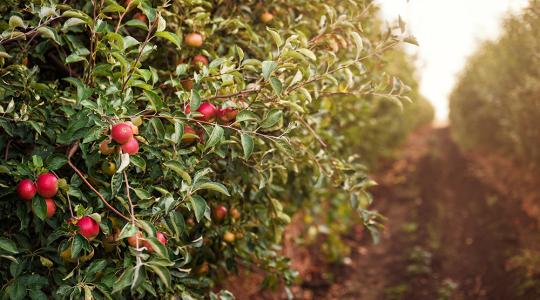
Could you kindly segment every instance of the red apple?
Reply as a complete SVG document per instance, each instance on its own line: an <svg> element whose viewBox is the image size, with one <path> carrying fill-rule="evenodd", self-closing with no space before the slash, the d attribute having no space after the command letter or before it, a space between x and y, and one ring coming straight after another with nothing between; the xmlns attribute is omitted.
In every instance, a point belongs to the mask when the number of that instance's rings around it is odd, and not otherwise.
<svg viewBox="0 0 540 300"><path fill-rule="evenodd" d="M230 212L232 218L236 220L240 219L241 215L241 214L238 209L234 208L232 208Z"/></svg>
<svg viewBox="0 0 540 300"><path fill-rule="evenodd" d="M204 65L208 65L209 63L209 61L206 56L202 55L199 54L199 55L194 56L192 60L192 64L195 65L201 64Z"/></svg>
<svg viewBox="0 0 540 300"><path fill-rule="evenodd" d="M135 19L137 19L144 23L147 23L148 20L146 16L143 14L139 12L138 12L133 15L134 20Z"/></svg>
<svg viewBox="0 0 540 300"><path fill-rule="evenodd" d="M139 147L138 141L133 136L129 141L122 145L121 148L123 153L131 154L132 155L138 153Z"/></svg>
<svg viewBox="0 0 540 300"><path fill-rule="evenodd" d="M264 12L260 17L260 21L265 24L266 24L270 23L273 19L274 18L273 14L272 14L268 12Z"/></svg>
<svg viewBox="0 0 540 300"><path fill-rule="evenodd" d="M128 244L132 247L136 248L137 246L137 239L139 248L142 247L145 241L144 237L140 231L138 231L132 236L127 238L128 242Z"/></svg>
<svg viewBox="0 0 540 300"><path fill-rule="evenodd" d="M185 36L185 42L188 46L197 47L201 47L203 44L203 38L201 34L199 33L190 33Z"/></svg>
<svg viewBox="0 0 540 300"><path fill-rule="evenodd" d="M189 125L185 125L184 128L184 135L188 134L193 135L197 135L197 132ZM196 137L182 137L182 142L189 143L191 143L196 141L199 139Z"/></svg>
<svg viewBox="0 0 540 300"><path fill-rule="evenodd" d="M164 233L161 232L157 232L156 236L159 241L164 245L166 245L167 241L167 239Z"/></svg>
<svg viewBox="0 0 540 300"><path fill-rule="evenodd" d="M113 147L109 146L110 140L106 139L99 145L100 152L105 155L109 155L115 152L116 148L117 147Z"/></svg>
<svg viewBox="0 0 540 300"><path fill-rule="evenodd" d="M95 220L88 216L85 216L78 220L77 224L75 225L79 227L79 233L83 236L89 240L92 240L99 234L100 230L99 225Z"/></svg>
<svg viewBox="0 0 540 300"><path fill-rule="evenodd" d="M220 206L215 207L213 212L215 217L216 221L220 222L221 221L226 217L228 213L228 209L224 206L222 205L218 205Z"/></svg>
<svg viewBox="0 0 540 300"><path fill-rule="evenodd" d="M207 122L215 121L214 120L217 113L217 109L214 105L209 102L203 102L196 111L203 115L196 118L196 119ZM185 112L189 114L191 112L190 107L191 106L187 105Z"/></svg>
<svg viewBox="0 0 540 300"><path fill-rule="evenodd" d="M239 112L235 109L231 107L225 107L227 108L222 108L217 112L217 116L220 121L224 123L229 123L234 121L238 113Z"/></svg>
<svg viewBox="0 0 540 300"><path fill-rule="evenodd" d="M188 91L192 90L194 82L192 81L194 80L188 79L183 79L182 81L181 79L181 84L183 88L187 91Z"/></svg>
<svg viewBox="0 0 540 300"><path fill-rule="evenodd" d="M19 183L17 187L17 193L19 197L20 198L27 201L32 200L35 195L37 191L36 185L29 179L24 179L19 182Z"/></svg>
<svg viewBox="0 0 540 300"><path fill-rule="evenodd" d="M115 141L120 144L124 144L128 142L133 136L133 131L130 124L124 123L119 123L112 126L111 138Z"/></svg>
<svg viewBox="0 0 540 300"><path fill-rule="evenodd" d="M46 200L45 198L47 209L47 217L50 218L55 214L56 210L56 205L53 199L47 198Z"/></svg>
<svg viewBox="0 0 540 300"><path fill-rule="evenodd" d="M39 195L45 198L51 198L56 195L56 194L58 190L58 180L56 176L54 174L50 173L46 173L39 175L36 182L37 192Z"/></svg>

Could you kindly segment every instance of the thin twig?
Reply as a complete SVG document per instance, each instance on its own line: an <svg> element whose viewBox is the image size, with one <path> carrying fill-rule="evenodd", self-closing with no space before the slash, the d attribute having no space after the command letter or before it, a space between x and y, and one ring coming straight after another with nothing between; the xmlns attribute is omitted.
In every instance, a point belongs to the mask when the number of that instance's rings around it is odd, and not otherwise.
<svg viewBox="0 0 540 300"><path fill-rule="evenodd" d="M304 119L300 118L300 122L303 123L303 124L312 134L325 149L327 146L327 145L322 139L315 131Z"/></svg>
<svg viewBox="0 0 540 300"><path fill-rule="evenodd" d="M11 138L10 140L7 141L9 142L7 142L4 156L4 160L7 160L8 159L9 151L10 146L13 140Z"/></svg>
<svg viewBox="0 0 540 300"><path fill-rule="evenodd" d="M133 203L130 194L130 186L128 181L128 177L126 171L123 171L123 173L125 181L126 193L128 200L130 208L131 220L133 226L135 226L136 221L135 216Z"/></svg>
<svg viewBox="0 0 540 300"><path fill-rule="evenodd" d="M67 157L68 159L68 163L70 166L77 174L86 185L97 195L106 206L118 215L129 222L131 220L111 205L97 189L93 187L91 183L87 180L82 172L71 162L71 158L78 149L79 147L79 143L77 140L72 146L69 150L68 153Z"/></svg>

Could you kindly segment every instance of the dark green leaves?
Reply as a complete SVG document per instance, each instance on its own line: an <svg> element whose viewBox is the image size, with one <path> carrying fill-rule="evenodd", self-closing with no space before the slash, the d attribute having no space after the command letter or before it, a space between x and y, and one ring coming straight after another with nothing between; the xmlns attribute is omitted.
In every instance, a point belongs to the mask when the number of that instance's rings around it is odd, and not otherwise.
<svg viewBox="0 0 540 300"><path fill-rule="evenodd" d="M33 211L38 218L42 220L46 219L47 213L47 207L46 202L44 198L39 196L35 196L32 201L32 207Z"/></svg>
<svg viewBox="0 0 540 300"><path fill-rule="evenodd" d="M18 250L16 244L12 241L6 238L0 237L0 249L10 253L13 254L19 253L18 252Z"/></svg>
<svg viewBox="0 0 540 300"><path fill-rule="evenodd" d="M218 144L222 138L224 133L224 131L222 127L217 124L214 126L209 138L205 145L205 150L210 148Z"/></svg>
<svg viewBox="0 0 540 300"><path fill-rule="evenodd" d="M247 134L242 134L241 137L241 142L244 152L244 156L246 159L249 158L249 157L253 151L254 145L253 137Z"/></svg>
<svg viewBox="0 0 540 300"><path fill-rule="evenodd" d="M181 42L180 38L174 33L170 32L163 31L161 32L157 32L156 35L158 37L164 38L172 43L178 48L180 48Z"/></svg>

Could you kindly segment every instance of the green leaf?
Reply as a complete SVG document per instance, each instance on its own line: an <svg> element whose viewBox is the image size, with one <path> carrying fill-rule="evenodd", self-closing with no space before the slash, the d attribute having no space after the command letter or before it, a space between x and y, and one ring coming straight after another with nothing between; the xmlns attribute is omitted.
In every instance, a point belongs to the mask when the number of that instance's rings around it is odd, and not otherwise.
<svg viewBox="0 0 540 300"><path fill-rule="evenodd" d="M199 107L201 103L201 97L198 91L194 89L191 90L190 105L190 112L195 112Z"/></svg>
<svg viewBox="0 0 540 300"><path fill-rule="evenodd" d="M240 122L252 120L259 120L259 118L254 112L247 110L243 110L239 112L236 118L236 122Z"/></svg>
<svg viewBox="0 0 540 300"><path fill-rule="evenodd" d="M271 35L274 40L275 43L278 48L282 46L283 44L283 42L280 35L275 31L267 27L267 31L270 32Z"/></svg>
<svg viewBox="0 0 540 300"><path fill-rule="evenodd" d="M129 237L134 236L138 230L136 226L134 226L129 222L125 224L120 233L118 237L118 241L119 240Z"/></svg>
<svg viewBox="0 0 540 300"><path fill-rule="evenodd" d="M356 32L351 32L351 36L352 36L356 46L356 59L358 59L363 49L363 42L361 36Z"/></svg>
<svg viewBox="0 0 540 300"><path fill-rule="evenodd" d="M195 191L204 189L211 190L221 193L227 196L231 196L230 195L227 189L223 184L215 182L204 182L204 183L196 185Z"/></svg>
<svg viewBox="0 0 540 300"><path fill-rule="evenodd" d="M166 258L168 257L168 255L166 247L155 237L148 237L147 236L146 241L155 252L158 256Z"/></svg>
<svg viewBox="0 0 540 300"><path fill-rule="evenodd" d="M79 254L87 242L87 241L82 235L78 234L76 235L75 235L72 241L71 250L71 258L73 259L78 257L80 255Z"/></svg>
<svg viewBox="0 0 540 300"><path fill-rule="evenodd" d="M147 31L148 31L148 27L146 23L145 23L140 20L136 19L133 19L128 21L123 25L140 29Z"/></svg>
<svg viewBox="0 0 540 300"><path fill-rule="evenodd" d="M42 36L53 40L58 44L60 44L57 37L55 32L49 27L43 26L45 27L39 27L36 31Z"/></svg>
<svg viewBox="0 0 540 300"><path fill-rule="evenodd" d="M163 125L162 121L158 118L152 118L150 121L150 123L155 132L156 135L158 139L164 139L165 133L164 125Z"/></svg>
<svg viewBox="0 0 540 300"><path fill-rule="evenodd" d="M134 268L132 267L128 267L123 273L114 284L113 293L116 293L131 285L133 277L134 272Z"/></svg>
<svg viewBox="0 0 540 300"><path fill-rule="evenodd" d="M130 160L133 164L134 165L139 168L143 170L144 172L146 169L146 162L143 157L137 156L132 156L131 155Z"/></svg>
<svg viewBox="0 0 540 300"><path fill-rule="evenodd" d="M23 20L19 16L13 15L15 16L11 16L9 20L9 27L13 29L19 27L26 28L26 27Z"/></svg>
<svg viewBox="0 0 540 300"><path fill-rule="evenodd" d="M16 244L12 241L6 238L0 237L0 249L11 253L14 254L18 253L18 250Z"/></svg>
<svg viewBox="0 0 540 300"><path fill-rule="evenodd" d="M165 285L167 288L170 287L171 283L171 276L169 270L165 267L159 266L152 264L148 264L148 266L161 280Z"/></svg>
<svg viewBox="0 0 540 300"><path fill-rule="evenodd" d="M197 195L195 195L191 197L190 196L190 200L197 222L201 222L200 221L204 215L207 205L206 201L201 197Z"/></svg>
<svg viewBox="0 0 540 300"><path fill-rule="evenodd" d="M265 80L268 80L271 74L278 66L277 62L273 61L263 61L262 64L262 73Z"/></svg>
<svg viewBox="0 0 540 300"><path fill-rule="evenodd" d="M317 59L317 58L313 51L310 50L306 48L301 48L296 50L313 61L316 61Z"/></svg>
<svg viewBox="0 0 540 300"><path fill-rule="evenodd" d="M47 213L47 209L46 202L44 198L39 196L37 196L33 198L32 203L32 207L35 214L39 219L44 220L46 217Z"/></svg>
<svg viewBox="0 0 540 300"><path fill-rule="evenodd" d="M45 164L47 168L48 169L52 171L57 170L64 166L67 162L67 158L64 154L60 154L56 153L58 154L53 154L52 156L48 157Z"/></svg>
<svg viewBox="0 0 540 300"><path fill-rule="evenodd" d="M277 96L281 96L282 91L283 89L283 85L281 81L277 78L275 77L271 77L270 80L271 85L274 91Z"/></svg>
<svg viewBox="0 0 540 300"><path fill-rule="evenodd" d="M184 169L180 163L180 162L173 160L172 160L165 162L163 165L168 168L172 170L176 173L181 176L184 181L189 185L191 185L192 181L191 177L190 176Z"/></svg>
<svg viewBox="0 0 540 300"><path fill-rule="evenodd" d="M181 42L181 40L175 33L164 31L160 32L157 32L155 36L163 38L169 41L179 48L180 48Z"/></svg>
<svg viewBox="0 0 540 300"><path fill-rule="evenodd" d="M277 124L282 117L282 111L278 109L272 109L268 114L266 118L261 122L260 127L263 128L269 128Z"/></svg>
<svg viewBox="0 0 540 300"><path fill-rule="evenodd" d="M64 24L62 28L62 31L66 32L68 28L73 26L77 26L82 24L86 24L86 21L83 20L79 18L71 17L73 18L68 19Z"/></svg>
<svg viewBox="0 0 540 300"><path fill-rule="evenodd" d="M241 142L244 152L244 157L247 159L251 155L253 151L254 145L253 137L247 134L242 134L241 137Z"/></svg>
<svg viewBox="0 0 540 300"><path fill-rule="evenodd" d="M138 198L142 200L150 199L151 197L150 193L147 191L143 189L139 188L135 188L134 191Z"/></svg>
<svg viewBox="0 0 540 300"><path fill-rule="evenodd" d="M216 124L213 129L207 142L205 145L205 150L210 148L214 146L219 143L219 142L223 136L224 132L224 129L220 126Z"/></svg>

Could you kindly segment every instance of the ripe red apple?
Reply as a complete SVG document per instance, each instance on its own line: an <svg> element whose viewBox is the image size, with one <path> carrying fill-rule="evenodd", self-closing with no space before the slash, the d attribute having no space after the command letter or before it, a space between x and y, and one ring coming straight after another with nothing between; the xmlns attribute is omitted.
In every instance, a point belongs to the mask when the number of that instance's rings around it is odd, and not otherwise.
<svg viewBox="0 0 540 300"><path fill-rule="evenodd" d="M192 60L192 64L195 65L201 64L204 65L208 65L209 63L209 61L206 56L202 55L199 54L199 55L194 56Z"/></svg>
<svg viewBox="0 0 540 300"><path fill-rule="evenodd" d="M161 244L166 245L167 241L167 239L164 233L162 232L157 232L156 236L158 240L159 240Z"/></svg>
<svg viewBox="0 0 540 300"><path fill-rule="evenodd" d="M264 12L260 17L260 21L265 24L266 24L270 23L273 19L274 18L273 14L272 14L268 12Z"/></svg>
<svg viewBox="0 0 540 300"><path fill-rule="evenodd" d="M231 107L225 107L227 108L222 108L217 112L217 116L220 121L224 123L229 123L234 121L238 113L239 112L235 109Z"/></svg>
<svg viewBox="0 0 540 300"><path fill-rule="evenodd" d="M213 213L216 220L216 221L221 222L226 217L228 213L228 209L224 206L222 205L218 205L220 206L215 207Z"/></svg>
<svg viewBox="0 0 540 300"><path fill-rule="evenodd" d="M197 135L197 132L189 125L185 125L184 128L184 135L188 134L193 135ZM199 139L196 137L182 137L182 142L189 143L191 143L196 141Z"/></svg>
<svg viewBox="0 0 540 300"><path fill-rule="evenodd" d="M24 179L19 182L19 183L17 187L17 193L19 197L23 200L27 201L32 200L35 195L37 191L36 185L29 179Z"/></svg>
<svg viewBox="0 0 540 300"><path fill-rule="evenodd" d="M196 117L196 119L203 121L208 122L214 121L217 113L217 109L214 105L209 102L203 102L196 111L203 115L201 116ZM191 106L187 105L185 112L189 114L191 112L190 107Z"/></svg>
<svg viewBox="0 0 540 300"><path fill-rule="evenodd" d="M99 225L95 220L88 216L85 216L78 220L77 224L75 225L79 227L79 233L83 236L89 240L92 240L99 234L100 230Z"/></svg>
<svg viewBox="0 0 540 300"><path fill-rule="evenodd" d="M119 123L112 126L111 137L113 140L120 144L124 144L128 142L133 136L133 131L130 124L125 123Z"/></svg>
<svg viewBox="0 0 540 300"><path fill-rule="evenodd" d="M201 34L199 33L190 33L185 36L185 42L188 46L197 47L201 47L203 44L203 38Z"/></svg>
<svg viewBox="0 0 540 300"><path fill-rule="evenodd" d="M56 210L56 205L53 199L47 198L46 200L45 198L47 209L47 217L50 218L55 214Z"/></svg>
<svg viewBox="0 0 540 300"><path fill-rule="evenodd" d="M56 194L58 190L58 180L56 176L54 174L50 173L46 173L39 175L36 182L37 192L39 195L45 198L51 198L56 195Z"/></svg>
<svg viewBox="0 0 540 300"><path fill-rule="evenodd" d="M132 137L130 140L121 146L122 152L125 153L132 155L138 153L139 147L139 146L138 142L136 138Z"/></svg>

